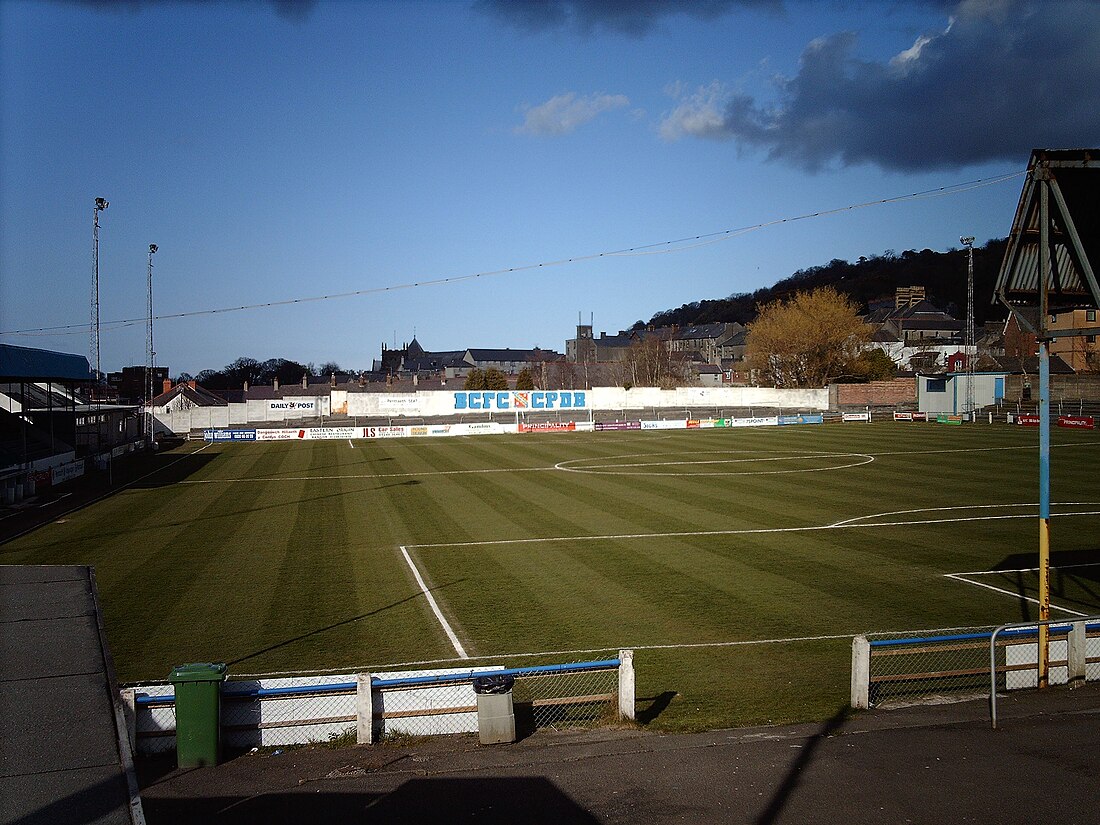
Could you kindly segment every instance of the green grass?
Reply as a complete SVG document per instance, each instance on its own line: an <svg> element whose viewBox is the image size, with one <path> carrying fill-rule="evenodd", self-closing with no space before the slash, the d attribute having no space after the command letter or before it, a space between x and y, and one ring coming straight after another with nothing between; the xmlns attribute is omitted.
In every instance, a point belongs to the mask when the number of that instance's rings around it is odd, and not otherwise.
<svg viewBox="0 0 1100 825"><path fill-rule="evenodd" d="M942 577L945 573L1034 568L1038 533L1035 507L1001 507L1037 501L1037 431L1007 427L878 423L757 429L566 434L434 439L209 445L187 444L155 458L163 468L149 479L0 547L2 563L78 563L95 565L111 648L121 680L163 679L174 665L189 661L227 661L231 674L358 667L454 659L456 655L399 552L405 546L471 657L507 656L506 663L583 660L625 647L636 648L640 719L655 728L675 730L827 717L847 702L850 637L856 633L994 624L1034 617L1035 608L1019 598ZM1100 562L1100 515L1076 515L1053 519L1056 603L1087 613L1100 613L1100 567L1074 566ZM1100 441L1092 432L1054 432L1053 501L1099 503L1053 510L1100 510L1095 473ZM969 579L1034 596L1030 573L1001 573ZM818 529L845 520L891 525Z"/></svg>

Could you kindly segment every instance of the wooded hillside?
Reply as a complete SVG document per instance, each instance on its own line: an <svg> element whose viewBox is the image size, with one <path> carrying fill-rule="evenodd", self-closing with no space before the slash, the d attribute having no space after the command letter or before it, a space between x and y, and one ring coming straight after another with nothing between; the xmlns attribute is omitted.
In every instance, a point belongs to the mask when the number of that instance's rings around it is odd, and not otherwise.
<svg viewBox="0 0 1100 825"><path fill-rule="evenodd" d="M866 311L869 302L882 298L892 299L896 288L903 286L924 286L929 300L959 319L965 317L967 292L967 257L965 248L943 252L907 250L896 254L889 250L879 256L861 257L856 263L835 259L826 264L799 271L770 287L761 288L751 293L737 293L725 298L704 300L656 313L648 322L639 320L631 329L676 325L683 326L717 322L734 322L747 323L756 317L758 306L803 291L830 285L838 291L849 296ZM995 239L974 250L975 284L975 323L979 328L985 321L1005 318L1005 309L993 303L993 290L1008 239Z"/></svg>

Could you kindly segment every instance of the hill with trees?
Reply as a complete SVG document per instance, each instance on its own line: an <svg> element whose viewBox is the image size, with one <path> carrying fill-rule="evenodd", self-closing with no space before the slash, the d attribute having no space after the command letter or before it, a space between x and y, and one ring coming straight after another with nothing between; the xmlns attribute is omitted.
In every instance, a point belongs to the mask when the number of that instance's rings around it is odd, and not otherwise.
<svg viewBox="0 0 1100 825"><path fill-rule="evenodd" d="M631 329L668 326L685 326L721 322L748 323L755 319L760 306L791 297L797 292L829 287L848 297L865 311L869 303L879 299L892 299L898 286L924 286L929 300L959 319L965 316L967 300L967 257L965 248L943 252L907 250L900 253L888 250L881 255L860 258L855 262L835 259L826 264L801 270L769 287L762 288L750 293L736 293L724 298L698 301L657 313L647 322L639 320ZM979 327L986 321L1005 318L1005 308L993 303L993 291L1008 239L993 239L981 247L974 247L975 323Z"/></svg>

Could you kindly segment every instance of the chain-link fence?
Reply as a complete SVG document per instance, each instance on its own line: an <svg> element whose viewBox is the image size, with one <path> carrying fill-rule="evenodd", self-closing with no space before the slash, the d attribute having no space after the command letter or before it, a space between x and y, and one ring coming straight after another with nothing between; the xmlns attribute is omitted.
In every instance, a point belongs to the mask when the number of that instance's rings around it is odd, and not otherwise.
<svg viewBox="0 0 1100 825"><path fill-rule="evenodd" d="M594 726L616 721L619 715L618 700L618 665L611 667L592 669L518 673L513 693L518 726L529 725L531 729L548 728L556 729Z"/></svg>
<svg viewBox="0 0 1100 825"><path fill-rule="evenodd" d="M521 736L538 729L594 726L634 716L632 656L625 650L618 659L507 669L501 666L380 673L227 680L221 687L221 742L231 748L275 747L298 744L375 742L389 737L426 736L479 732L479 697L473 688L476 676L505 676L515 680L511 695L516 733ZM173 684L160 684L129 687L133 732L138 752L170 751L175 747L176 707ZM620 678L625 662L627 691L624 695Z"/></svg>
<svg viewBox="0 0 1100 825"><path fill-rule="evenodd" d="M917 632L905 634L871 634L867 637L870 655L869 682L869 705L874 706L934 699L947 696L958 698L987 693L989 688L989 639L994 627L972 628L956 632Z"/></svg>
<svg viewBox="0 0 1100 825"><path fill-rule="evenodd" d="M885 634L869 634L856 638L853 644L852 704L856 707L876 707L919 702L988 696L991 688L991 670L996 673L996 690L1012 690L1033 687L1037 684L1037 631L1033 628L1020 628L1001 632L995 642L991 659L991 637L995 628L991 626ZM1064 683L1067 679L1068 636L1070 624L1051 625L1049 633L1049 663L1051 684ZM1087 630L1087 679L1100 678L1100 625L1089 624Z"/></svg>

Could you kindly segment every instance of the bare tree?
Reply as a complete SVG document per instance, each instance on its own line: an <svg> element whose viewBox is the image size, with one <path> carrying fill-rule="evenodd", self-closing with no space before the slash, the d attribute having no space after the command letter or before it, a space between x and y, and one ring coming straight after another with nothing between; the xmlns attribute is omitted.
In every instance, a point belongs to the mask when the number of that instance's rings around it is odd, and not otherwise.
<svg viewBox="0 0 1100 825"><path fill-rule="evenodd" d="M758 371L762 382L780 387L823 387L832 379L853 373L853 363L858 357L862 347L870 338L870 328L860 320L857 304L831 287L824 287L810 292L798 292L788 300L773 302L761 307L757 319L748 326L746 359L751 367Z"/></svg>

